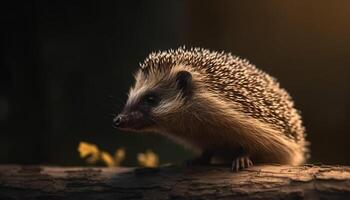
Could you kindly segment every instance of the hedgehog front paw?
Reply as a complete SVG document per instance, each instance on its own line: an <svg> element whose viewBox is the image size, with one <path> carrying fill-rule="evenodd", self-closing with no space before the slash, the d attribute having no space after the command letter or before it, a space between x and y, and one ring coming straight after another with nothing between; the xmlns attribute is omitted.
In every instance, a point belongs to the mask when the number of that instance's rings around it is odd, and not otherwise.
<svg viewBox="0 0 350 200"><path fill-rule="evenodd" d="M232 161L232 172L238 172L240 170L253 166L253 163L248 156L241 156L243 157L238 157Z"/></svg>

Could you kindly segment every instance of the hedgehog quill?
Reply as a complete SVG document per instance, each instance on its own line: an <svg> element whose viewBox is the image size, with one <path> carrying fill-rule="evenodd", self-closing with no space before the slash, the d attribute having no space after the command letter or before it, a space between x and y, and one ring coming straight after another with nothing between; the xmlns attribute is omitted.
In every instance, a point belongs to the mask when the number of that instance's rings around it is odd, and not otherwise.
<svg viewBox="0 0 350 200"><path fill-rule="evenodd" d="M184 146L189 147L199 155L188 163L193 164L230 163L234 172L251 166L255 163L271 163L295 165L299 165L305 162L308 156L308 143L305 139L305 131L299 113L295 108L291 97L279 84L275 79L246 60L224 52L217 52L199 48L186 49L182 47L174 50L152 53L140 64L140 68L135 75L135 85L130 89L127 102L123 110L113 121L115 126L120 129L138 132L155 132L163 135Z"/></svg>

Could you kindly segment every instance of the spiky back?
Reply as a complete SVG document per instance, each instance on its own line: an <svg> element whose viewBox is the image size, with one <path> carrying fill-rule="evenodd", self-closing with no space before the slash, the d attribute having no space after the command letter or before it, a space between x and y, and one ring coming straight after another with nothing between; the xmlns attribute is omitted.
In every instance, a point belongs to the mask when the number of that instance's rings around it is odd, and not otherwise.
<svg viewBox="0 0 350 200"><path fill-rule="evenodd" d="M273 78L264 72L258 69L246 60L223 52L220 53L199 48L191 48L189 51L184 48L159 52L150 54L148 58L140 65L142 71L146 74L153 70L167 70L172 67L178 65L182 65L189 66L202 75L209 90L219 95L222 99L228 103L236 102L239 106L239 110L256 119L269 124L277 129L281 130L286 136L296 141L304 142L304 131L298 111L294 109L293 101L287 92L283 89L279 87L279 83Z"/></svg>

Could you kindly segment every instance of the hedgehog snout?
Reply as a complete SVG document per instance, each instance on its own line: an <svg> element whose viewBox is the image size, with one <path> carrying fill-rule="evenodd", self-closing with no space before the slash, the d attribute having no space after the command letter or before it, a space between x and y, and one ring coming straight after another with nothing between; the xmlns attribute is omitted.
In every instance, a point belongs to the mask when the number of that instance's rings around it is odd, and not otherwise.
<svg viewBox="0 0 350 200"><path fill-rule="evenodd" d="M113 121L113 125L117 128L123 128L127 123L128 119L127 115L121 114L120 114L114 118Z"/></svg>
<svg viewBox="0 0 350 200"><path fill-rule="evenodd" d="M117 129L135 130L143 128L146 124L146 120L141 112L137 111L132 111L134 112L126 113L122 113L117 116L113 119L113 123L114 127L119 128Z"/></svg>

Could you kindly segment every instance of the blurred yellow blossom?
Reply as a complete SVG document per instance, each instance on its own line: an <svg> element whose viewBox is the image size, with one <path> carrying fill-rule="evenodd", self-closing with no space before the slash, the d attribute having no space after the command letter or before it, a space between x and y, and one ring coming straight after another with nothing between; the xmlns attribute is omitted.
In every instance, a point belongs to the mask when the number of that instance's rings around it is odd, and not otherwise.
<svg viewBox="0 0 350 200"><path fill-rule="evenodd" d="M117 149L114 155L114 159L117 166L119 166L121 161L123 161L125 158L125 150L124 148L120 148L118 149Z"/></svg>
<svg viewBox="0 0 350 200"><path fill-rule="evenodd" d="M99 161L103 162L106 165L110 167L116 166L120 166L120 163L124 160L125 156L125 152L124 148L121 148L117 149L114 157L112 157L110 153L101 150L94 144L89 143L81 141L79 144L78 150L80 154L80 157L83 158L88 157L86 160L88 163L93 164L97 163Z"/></svg>
<svg viewBox="0 0 350 200"><path fill-rule="evenodd" d="M108 152L102 151L100 155L101 155L101 159L107 166L111 167L116 166L116 163L113 158Z"/></svg>
<svg viewBox="0 0 350 200"><path fill-rule="evenodd" d="M80 142L78 149L79 153L80 153L80 157L84 158L87 157L89 157L85 160L89 163L92 164L96 163L99 159L99 150L97 146L96 145L85 142Z"/></svg>
<svg viewBox="0 0 350 200"><path fill-rule="evenodd" d="M137 155L137 159L140 165L146 167L157 167L159 164L159 159L157 155L153 151L149 150L148 150L144 153L140 153Z"/></svg>

